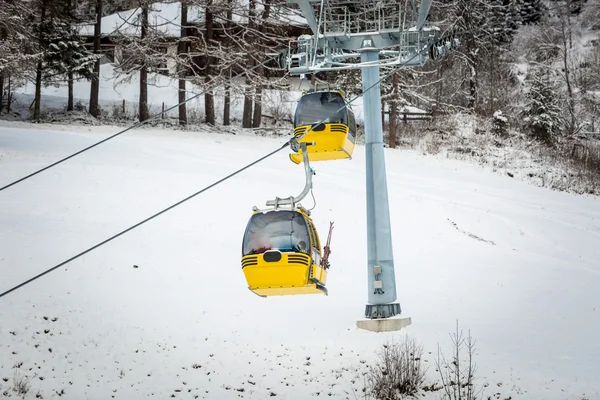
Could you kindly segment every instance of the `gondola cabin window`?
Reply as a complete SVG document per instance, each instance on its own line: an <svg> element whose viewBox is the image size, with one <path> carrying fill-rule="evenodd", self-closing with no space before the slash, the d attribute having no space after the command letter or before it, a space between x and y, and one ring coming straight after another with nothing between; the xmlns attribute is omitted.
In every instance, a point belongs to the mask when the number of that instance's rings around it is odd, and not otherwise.
<svg viewBox="0 0 600 400"><path fill-rule="evenodd" d="M295 116L295 127L301 126L312 125L319 122L328 123L337 123L348 124L348 114L343 97L338 92L318 92L308 94L303 96L297 108Z"/></svg>
<svg viewBox="0 0 600 400"><path fill-rule="evenodd" d="M293 211L284 210L280 211L273 211L266 213L257 213L252 216L244 236L243 245L243 256L254 254L261 254L269 250L278 250L282 252L302 252L309 254L310 239L307 226L305 220L299 212Z"/></svg>
<svg viewBox="0 0 600 400"><path fill-rule="evenodd" d="M349 127L348 140L349 140L353 143L355 142L356 130L356 125L354 113L350 111L348 111Z"/></svg>
<svg viewBox="0 0 600 400"><path fill-rule="evenodd" d="M313 261L313 263L320 264L321 259L320 252L320 245L317 232L316 233L316 229L313 224L309 222L309 230L311 234L313 240L312 241L312 254L311 254Z"/></svg>

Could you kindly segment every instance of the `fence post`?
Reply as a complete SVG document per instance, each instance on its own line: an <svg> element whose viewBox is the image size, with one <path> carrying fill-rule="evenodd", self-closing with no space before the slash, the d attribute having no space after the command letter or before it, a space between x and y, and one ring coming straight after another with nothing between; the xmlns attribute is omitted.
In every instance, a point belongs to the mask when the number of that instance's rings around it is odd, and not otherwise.
<svg viewBox="0 0 600 400"><path fill-rule="evenodd" d="M165 117L164 113L165 111L165 104L166 103L162 102L162 109L161 118L164 119Z"/></svg>
<svg viewBox="0 0 600 400"><path fill-rule="evenodd" d="M126 103L125 99L123 99L122 102L122 111L123 117L125 117Z"/></svg>

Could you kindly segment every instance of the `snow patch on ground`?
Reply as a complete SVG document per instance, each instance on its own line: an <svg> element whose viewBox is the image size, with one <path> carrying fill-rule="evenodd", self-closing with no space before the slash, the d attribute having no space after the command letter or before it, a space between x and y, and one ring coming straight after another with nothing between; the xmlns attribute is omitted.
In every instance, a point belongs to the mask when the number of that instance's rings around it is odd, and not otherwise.
<svg viewBox="0 0 600 400"><path fill-rule="evenodd" d="M13 390L16 373L28 377L30 396L99 399L153 397L247 399L361 398L366 368L376 360L376 351L384 342L410 334L425 345L429 384L438 380L433 365L438 342L446 352L456 320L477 339L477 382L491 398L575 399L600 397L596 368L600 360L596 334L600 327L599 268L600 200L538 188L458 160L423 155L418 151L386 149L397 285L404 316L411 316L414 324L401 333L374 334L355 329L356 320L362 318L366 297L364 147L358 145L352 160L314 164L315 223L323 235L330 221L335 221L328 296L304 296L261 299L248 291L239 265L241 237L253 205L262 206L267 199L295 194L303 185L303 172L282 152L191 201L0 300L0 392ZM190 194L280 146L284 138L262 137L249 133L234 135L206 129L200 132L147 129L133 131L0 193L0 288L7 289ZM68 126L1 122L0 126L0 184L5 184L114 133L114 127ZM426 393L424 399L436 399L440 393Z"/></svg>

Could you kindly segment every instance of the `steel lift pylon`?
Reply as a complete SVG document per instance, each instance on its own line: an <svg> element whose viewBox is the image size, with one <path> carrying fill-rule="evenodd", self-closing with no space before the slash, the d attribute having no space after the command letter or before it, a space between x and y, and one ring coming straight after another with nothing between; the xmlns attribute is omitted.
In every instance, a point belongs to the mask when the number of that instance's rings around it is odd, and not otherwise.
<svg viewBox="0 0 600 400"><path fill-rule="evenodd" d="M439 29L425 24L433 0L422 0L417 10L415 2L406 2L403 7L399 2L363 0L365 7L355 7L346 0L287 0L298 5L312 31L312 35L301 35L295 43L291 43L287 57L287 68L292 75L303 75L326 71L343 70L361 68L362 74L366 162L368 301L365 308L365 319L357 323L359 328L377 331L396 330L411 323L410 319L400 318L401 310L397 297L384 151L381 112L380 67L404 68L423 65L428 59L428 48L439 39Z"/></svg>

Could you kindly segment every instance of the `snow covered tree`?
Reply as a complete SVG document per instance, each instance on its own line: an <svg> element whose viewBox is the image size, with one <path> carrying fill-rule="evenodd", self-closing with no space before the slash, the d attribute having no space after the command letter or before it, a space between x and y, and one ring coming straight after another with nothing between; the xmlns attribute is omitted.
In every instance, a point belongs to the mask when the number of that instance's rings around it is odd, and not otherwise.
<svg viewBox="0 0 600 400"><path fill-rule="evenodd" d="M556 141L556 137L560 131L561 123L561 113L560 98L556 95L557 91L554 82L550 77L550 71L546 68L539 68L531 73L529 80L530 85L529 90L526 96L526 103L522 113L524 120L525 126L535 138L546 143L550 144Z"/></svg>
<svg viewBox="0 0 600 400"><path fill-rule="evenodd" d="M29 24L35 17L33 2L29 0L0 0L0 113L5 102L8 104L8 100L5 96L10 95L8 88L11 79L19 79L34 70L38 59L41 55L38 46L38 42L34 32L29 29Z"/></svg>
<svg viewBox="0 0 600 400"><path fill-rule="evenodd" d="M168 32L166 27L171 26L173 22L160 19L150 27L149 16L151 12L160 13L160 3L155 4L150 0L136 0L137 7L128 13L126 17L122 16L123 21L112 34L113 40L120 45L121 51L115 70L119 76L116 83L130 81L135 74L139 74L139 91L138 118L140 122L147 120L150 116L148 104L148 74L162 72L163 66L167 65L171 57L166 51L168 42L167 37ZM173 78L178 78L177 72ZM176 53L174 59L178 58Z"/></svg>
<svg viewBox="0 0 600 400"><path fill-rule="evenodd" d="M99 96L100 70L100 59L99 59L101 39L101 24L103 13L103 0L95 0L95 10L94 39L93 52L98 57L94 65L94 74L91 80L89 111L91 115L97 118L99 115L99 106L98 108Z"/></svg>
<svg viewBox="0 0 600 400"><path fill-rule="evenodd" d="M213 61L213 57L210 50L213 45L213 32L214 12L213 10L214 4L213 0L207 0L205 6L205 35L204 39L206 47L206 51L205 81L206 88L205 95L205 123L215 126L215 116L214 95L212 90L208 90L213 83L213 73L212 69Z"/></svg>
<svg viewBox="0 0 600 400"><path fill-rule="evenodd" d="M251 76L252 75L248 74L245 81L246 85L244 96L244 100L242 124L244 128L252 128L253 104L253 88ZM256 0L249 0L248 17L248 29L253 32L255 31L256 19ZM249 62L249 67L252 67L256 65L256 60L248 50L247 55Z"/></svg>
<svg viewBox="0 0 600 400"><path fill-rule="evenodd" d="M593 30L600 30L600 1L595 1L589 0L585 5L581 15L582 21L583 26Z"/></svg>
<svg viewBox="0 0 600 400"><path fill-rule="evenodd" d="M507 136L508 132L508 120L505 115L503 115L502 111L498 110L493 114L492 125L492 133L497 136L502 137Z"/></svg>
<svg viewBox="0 0 600 400"><path fill-rule="evenodd" d="M257 0L249 0L248 7L246 12L247 22L246 26L239 26L240 34L233 44L244 54L246 62L242 61L239 66L245 69L259 65L256 69L247 73L245 83L244 96L243 127L259 127L261 123L262 111L262 91L264 86L268 85L273 88L277 88L279 84L276 80L267 80L267 71L279 68L279 66L270 66L265 62L275 53L281 51L283 47L288 45L289 38L285 36L281 30L282 23L278 20L287 8L285 4L279 3L275 4L272 0L265 0L261 2Z"/></svg>
<svg viewBox="0 0 600 400"><path fill-rule="evenodd" d="M230 125L231 93L231 84L229 79L232 75L232 70L231 66L229 66L223 70L226 71L227 75L225 78L226 80L224 91L223 119L223 125ZM226 37L231 30L233 23L232 19L233 17L233 0L227 0L226 12L225 21L223 28ZM232 41L227 38L225 40L225 45L229 45Z"/></svg>
<svg viewBox="0 0 600 400"><path fill-rule="evenodd" d="M178 82L178 100L180 104L178 108L179 116L179 125L187 125L187 110L185 101L186 99L186 77L188 69L185 64L185 55L189 50L189 43L186 39L188 35L188 4L186 0L181 0L180 23L180 39L178 42L178 46L177 51L179 64L177 65L179 77Z"/></svg>
<svg viewBox="0 0 600 400"><path fill-rule="evenodd" d="M520 15L523 25L531 24L535 24L539 22L541 18L544 11L544 7L541 0L522 0L520 11Z"/></svg>
<svg viewBox="0 0 600 400"><path fill-rule="evenodd" d="M40 116L41 83L52 84L65 81L69 72L88 79L93 76L93 65L96 58L90 51L86 49L82 40L75 29L73 11L69 0L37 0L39 14L32 25L38 36L38 44L42 55L38 58L35 81L36 86L35 97L34 119L39 120Z"/></svg>

